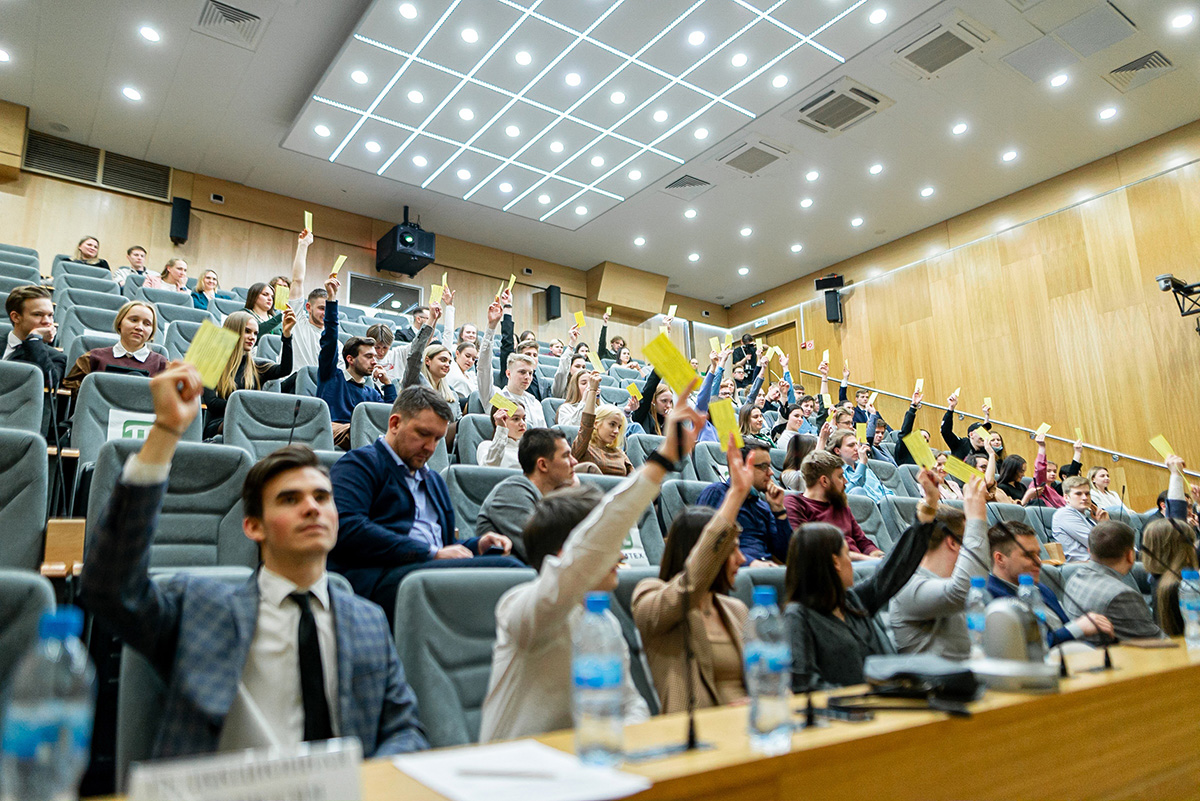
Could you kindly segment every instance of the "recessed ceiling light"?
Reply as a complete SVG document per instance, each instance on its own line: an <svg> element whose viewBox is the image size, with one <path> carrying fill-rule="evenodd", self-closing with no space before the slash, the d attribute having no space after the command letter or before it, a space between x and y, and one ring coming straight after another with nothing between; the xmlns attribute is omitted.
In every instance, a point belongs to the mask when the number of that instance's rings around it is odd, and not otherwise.
<svg viewBox="0 0 1200 801"><path fill-rule="evenodd" d="M314 133L321 137L328 137L332 134L330 130L326 125L319 124L314 127Z"/></svg>
<svg viewBox="0 0 1200 801"><path fill-rule="evenodd" d="M501 182L498 187L499 191L506 194L512 192L513 188L512 183L505 182Z"/></svg>
<svg viewBox="0 0 1200 801"><path fill-rule="evenodd" d="M605 162L604 157L597 155L591 158L591 162L592 166L598 168L603 166Z"/></svg>
<svg viewBox="0 0 1200 801"><path fill-rule="evenodd" d="M688 37L688 43L693 46L700 46L705 40L705 34L700 31L692 31Z"/></svg>
<svg viewBox="0 0 1200 801"><path fill-rule="evenodd" d="M957 136L963 134L967 131L968 127L965 122L960 122L955 124L952 128L952 134Z"/></svg>
<svg viewBox="0 0 1200 801"><path fill-rule="evenodd" d="M654 112L653 117L654 121L661 123L665 122L668 118L668 111L661 109Z"/></svg>
<svg viewBox="0 0 1200 801"><path fill-rule="evenodd" d="M697 212L695 208L690 208L685 210L684 214L685 218L689 219L693 219L697 216Z"/></svg>
<svg viewBox="0 0 1200 801"><path fill-rule="evenodd" d="M379 153L381 150L381 145L377 142L372 140L365 143L365 147L369 152L374 153Z"/></svg>
<svg viewBox="0 0 1200 801"><path fill-rule="evenodd" d="M6 50L0 49L0 63L6 62L10 62L10 55Z"/></svg>
<svg viewBox="0 0 1200 801"><path fill-rule="evenodd" d="M798 253L802 251L803 247L801 243L796 243L791 245L790 249L792 253Z"/></svg>
<svg viewBox="0 0 1200 801"><path fill-rule="evenodd" d="M572 72L566 75L565 82L571 87L579 86L581 82L581 76L577 73Z"/></svg>
<svg viewBox="0 0 1200 801"><path fill-rule="evenodd" d="M800 201L800 206L807 209L813 205L813 200L810 198L805 198Z"/></svg>
<svg viewBox="0 0 1200 801"><path fill-rule="evenodd" d="M876 25L881 24L887 17L887 11L881 8L872 11L869 16L869 22Z"/></svg>
<svg viewBox="0 0 1200 801"><path fill-rule="evenodd" d="M620 91L615 91L610 95L610 99L613 104L619 105L625 103L626 97L624 93Z"/></svg>
<svg viewBox="0 0 1200 801"><path fill-rule="evenodd" d="M134 87L127 86L122 89L122 94L128 99L132 101L140 101L142 98L142 94Z"/></svg>
<svg viewBox="0 0 1200 801"><path fill-rule="evenodd" d="M368 75L363 71L357 70L352 72L350 78L356 83L362 85L368 83Z"/></svg>
<svg viewBox="0 0 1200 801"><path fill-rule="evenodd" d="M863 225L864 220L860 217L855 217L850 221L851 227L859 227Z"/></svg>
<svg viewBox="0 0 1200 801"><path fill-rule="evenodd" d="M146 40L150 42L159 42L161 38L159 34L154 28L148 26L144 26L139 29L140 35Z"/></svg>
<svg viewBox="0 0 1200 801"><path fill-rule="evenodd" d="M634 245L640 247L645 245L646 241L644 237L638 235L633 241Z"/></svg>
<svg viewBox="0 0 1200 801"><path fill-rule="evenodd" d="M743 227L740 231L740 235L743 237L749 237L752 233L752 228L748 227Z"/></svg>
<svg viewBox="0 0 1200 801"><path fill-rule="evenodd" d="M580 205L574 209L575 213L580 216L586 215L588 210L585 206Z"/></svg>
<svg viewBox="0 0 1200 801"><path fill-rule="evenodd" d="M520 51L515 55L515 59L518 64L524 66L528 66L532 60L531 55L526 51Z"/></svg>
<svg viewBox="0 0 1200 801"><path fill-rule="evenodd" d="M1061 87L1067 83L1070 77L1065 73L1061 73L1052 77L1050 81L1050 85L1055 88Z"/></svg>
<svg viewBox="0 0 1200 801"><path fill-rule="evenodd" d="M1187 27L1194 21L1194 16L1190 13L1182 13L1172 19L1171 24L1173 28L1180 29Z"/></svg>
<svg viewBox="0 0 1200 801"><path fill-rule="evenodd" d="M869 173L872 175L876 175L880 174L883 170L883 164L876 163L869 168Z"/></svg>
<svg viewBox="0 0 1200 801"><path fill-rule="evenodd" d="M427 159L423 156L417 155L412 158L413 164L418 167L422 168L428 165Z"/></svg>
<svg viewBox="0 0 1200 801"><path fill-rule="evenodd" d="M698 253L692 253L688 255L688 260L692 262L697 262L700 257Z"/></svg>
<svg viewBox="0 0 1200 801"><path fill-rule="evenodd" d="M472 44L477 42L479 38L478 32L474 29L470 28L466 28L461 31L461 36L464 41Z"/></svg>
<svg viewBox="0 0 1200 801"><path fill-rule="evenodd" d="M928 198L934 194L934 187L928 186L921 189L920 194L923 197Z"/></svg>
<svg viewBox="0 0 1200 801"><path fill-rule="evenodd" d="M1002 156L1002 160L1005 162L1010 162L1016 159L1018 154L1015 150L1011 150L1005 152Z"/></svg>
<svg viewBox="0 0 1200 801"><path fill-rule="evenodd" d="M465 121L469 121L473 120L474 116L474 112L469 108L465 108L460 109L459 114L460 118Z"/></svg>
<svg viewBox="0 0 1200 801"><path fill-rule="evenodd" d="M787 84L788 80L787 75L780 74L775 76L772 80L772 86L776 88L782 88Z"/></svg>
<svg viewBox="0 0 1200 801"><path fill-rule="evenodd" d="M749 267L741 267L738 271L738 275L744 276L748 275L749 271Z"/></svg>
<svg viewBox="0 0 1200 801"><path fill-rule="evenodd" d="M812 182L818 179L819 175L819 172L815 170L811 170L806 173L805 177L807 181Z"/></svg>
<svg viewBox="0 0 1200 801"><path fill-rule="evenodd" d="M519 136L520 132L519 128L515 125L510 125L505 128L505 132L507 136L511 137L515 137Z"/></svg>
<svg viewBox="0 0 1200 801"><path fill-rule="evenodd" d="M555 153L559 153L563 151L564 147L563 143L558 141L553 141L550 145L551 151Z"/></svg>
<svg viewBox="0 0 1200 801"><path fill-rule="evenodd" d="M697 128L694 132L694 137L699 140L703 140L707 138L709 134L708 128L700 127L702 128Z"/></svg>
<svg viewBox="0 0 1200 801"><path fill-rule="evenodd" d="M1109 120L1116 116L1118 110L1114 107L1106 107L1100 111L1098 116L1102 120Z"/></svg>
<svg viewBox="0 0 1200 801"><path fill-rule="evenodd" d="M745 53L736 53L731 59L731 63L733 67L738 68L745 66L749 60Z"/></svg>
<svg viewBox="0 0 1200 801"><path fill-rule="evenodd" d="M541 194L537 199L540 205L548 205L551 201L550 195L545 194Z"/></svg>
<svg viewBox="0 0 1200 801"><path fill-rule="evenodd" d="M632 169L628 174L629 180L633 181L637 181L641 180L642 176L642 172L637 169Z"/></svg>
<svg viewBox="0 0 1200 801"><path fill-rule="evenodd" d="M414 5L406 2L399 6L399 14L406 19L411 20L417 17L417 11Z"/></svg>
<svg viewBox="0 0 1200 801"><path fill-rule="evenodd" d="M415 104L419 104L423 102L423 94L415 89L408 92L407 97L409 101Z"/></svg>
<svg viewBox="0 0 1200 801"><path fill-rule="evenodd" d="M459 169L456 174L459 179L465 181L470 179L471 173L466 169Z"/></svg>

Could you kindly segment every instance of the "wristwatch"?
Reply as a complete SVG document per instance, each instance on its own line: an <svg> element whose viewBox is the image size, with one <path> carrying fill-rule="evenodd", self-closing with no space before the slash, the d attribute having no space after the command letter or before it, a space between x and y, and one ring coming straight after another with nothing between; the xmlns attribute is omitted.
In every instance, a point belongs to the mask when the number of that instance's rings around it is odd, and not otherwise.
<svg viewBox="0 0 1200 801"><path fill-rule="evenodd" d="M656 450L646 456L646 461L655 463L662 467L665 471L676 473L681 471L682 467L682 462L673 462Z"/></svg>

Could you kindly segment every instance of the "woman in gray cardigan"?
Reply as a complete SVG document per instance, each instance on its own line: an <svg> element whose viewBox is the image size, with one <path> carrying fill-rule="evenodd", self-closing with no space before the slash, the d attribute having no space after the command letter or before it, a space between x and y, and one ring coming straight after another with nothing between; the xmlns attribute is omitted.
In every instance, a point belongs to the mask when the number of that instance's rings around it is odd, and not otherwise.
<svg viewBox="0 0 1200 801"><path fill-rule="evenodd" d="M937 510L940 479L928 470L921 470L917 481L925 488L928 501L918 504L916 518L869 577L855 583L852 565L842 531L826 523L804 523L794 533L789 544L785 579L786 611L792 646L792 683L794 692L838 687L862 682L865 657L873 654L894 653L894 647L876 615L909 580L925 555Z"/></svg>

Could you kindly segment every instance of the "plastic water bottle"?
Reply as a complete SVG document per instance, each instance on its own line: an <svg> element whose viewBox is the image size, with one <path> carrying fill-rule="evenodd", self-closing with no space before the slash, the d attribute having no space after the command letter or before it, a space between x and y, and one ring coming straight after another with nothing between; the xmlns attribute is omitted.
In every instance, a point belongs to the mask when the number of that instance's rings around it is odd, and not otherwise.
<svg viewBox="0 0 1200 801"><path fill-rule="evenodd" d="M1047 618L1047 612L1041 592L1034 582L1032 574L1020 574L1018 581L1018 599L1024 603L1043 625L1049 625Z"/></svg>
<svg viewBox="0 0 1200 801"><path fill-rule="evenodd" d="M759 753L773 755L790 751L792 728L790 701L791 654L786 624L777 606L775 587L759 586L753 590L753 604L744 633L745 681L750 700L749 731L751 749Z"/></svg>
<svg viewBox="0 0 1200 801"><path fill-rule="evenodd" d="M84 647L78 638L83 620L80 609L68 606L42 616L39 626L39 641L19 663L12 679L10 700L6 709L2 737L2 755L4 798L16 801L57 801L77 798L78 784L89 759L94 707L94 671Z"/></svg>
<svg viewBox="0 0 1200 801"><path fill-rule="evenodd" d="M985 657L983 643L986 620L986 610L988 601L986 587L986 576L972 576L971 585L966 599L965 612L971 647L970 659L978 659Z"/></svg>
<svg viewBox="0 0 1200 801"><path fill-rule="evenodd" d="M610 611L609 593L591 592L586 596L585 611L573 633L573 701L576 755L586 764L607 766L618 765L623 760L623 699L627 652L619 623Z"/></svg>
<svg viewBox="0 0 1200 801"><path fill-rule="evenodd" d="M1181 573L1183 581L1179 584L1179 605L1185 628L1185 637L1186 645L1189 650L1200 649L1200 570L1185 570Z"/></svg>

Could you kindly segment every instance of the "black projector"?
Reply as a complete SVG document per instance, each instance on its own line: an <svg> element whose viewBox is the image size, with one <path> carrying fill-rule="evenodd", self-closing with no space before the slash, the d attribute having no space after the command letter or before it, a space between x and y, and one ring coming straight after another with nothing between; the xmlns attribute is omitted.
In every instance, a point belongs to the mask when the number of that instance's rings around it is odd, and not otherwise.
<svg viewBox="0 0 1200 801"><path fill-rule="evenodd" d="M407 221L392 228L377 242L376 255L376 270L394 272L414 276L424 267L435 260L435 235L422 229L416 224Z"/></svg>

